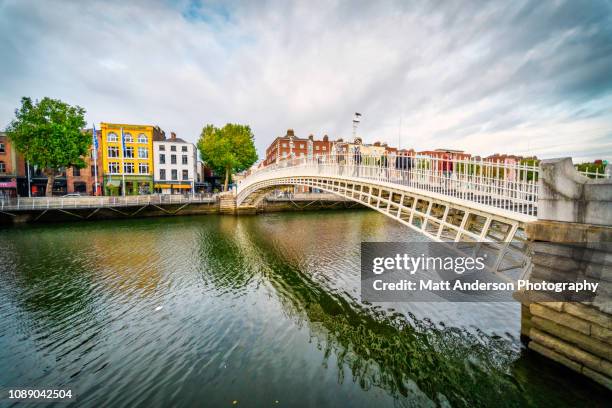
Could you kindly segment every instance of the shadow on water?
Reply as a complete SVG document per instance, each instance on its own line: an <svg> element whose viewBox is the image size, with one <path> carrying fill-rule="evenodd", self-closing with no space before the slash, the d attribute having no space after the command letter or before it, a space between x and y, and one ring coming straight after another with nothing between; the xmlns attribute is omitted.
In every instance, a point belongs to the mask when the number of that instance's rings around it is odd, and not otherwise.
<svg viewBox="0 0 612 408"><path fill-rule="evenodd" d="M216 253L229 246L234 254L241 254L240 260L229 254L216 260L219 264L215 271L232 270L231 278L223 274L210 281L215 285L230 285L232 291L257 279L263 279L274 288L287 313L300 324L308 326L312 337L324 354L323 366L327 366L332 354L337 365L338 382L346 381L345 367L349 368L352 382L357 382L364 391L376 386L384 389L400 406L444 406L463 407L486 406L520 407L525 406L578 406L586 403L584 389L574 394L571 390L576 383L591 391L590 406L605 406L606 391L566 369L527 352L515 342L479 331L447 326L443 323L435 324L429 319L418 319L411 313L403 314L359 301L345 292L327 286L304 271L279 242L267 237L264 224L251 219L236 221L229 218L225 223L226 228L217 239L205 240L210 246L203 249L203 255ZM265 270L244 269L246 264L267 265Z"/></svg>

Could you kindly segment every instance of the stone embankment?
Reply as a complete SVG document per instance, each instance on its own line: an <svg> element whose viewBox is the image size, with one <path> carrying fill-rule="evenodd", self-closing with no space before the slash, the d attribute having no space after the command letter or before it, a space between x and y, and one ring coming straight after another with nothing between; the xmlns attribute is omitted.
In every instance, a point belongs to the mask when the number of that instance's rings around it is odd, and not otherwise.
<svg viewBox="0 0 612 408"><path fill-rule="evenodd" d="M570 159L543 161L537 222L527 225L526 232L532 251L532 268L529 279L533 281L543 280L562 282L586 280L599 283L596 295L588 299L561 299L562 301L542 301L538 295L524 292L515 294L522 303L521 334L528 344L529 349L553 360L587 377L612 390L612 226L612 185L610 179L591 180L576 173Z"/></svg>

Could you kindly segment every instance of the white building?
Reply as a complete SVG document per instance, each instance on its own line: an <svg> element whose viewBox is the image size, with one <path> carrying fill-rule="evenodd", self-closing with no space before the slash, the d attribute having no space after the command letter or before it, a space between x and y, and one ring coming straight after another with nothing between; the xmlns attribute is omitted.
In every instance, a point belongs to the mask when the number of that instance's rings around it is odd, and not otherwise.
<svg viewBox="0 0 612 408"><path fill-rule="evenodd" d="M164 194L171 194L192 193L197 177L196 166L197 162L196 149L195 145L177 137L173 131L169 139L153 142L154 158L154 187L156 192Z"/></svg>

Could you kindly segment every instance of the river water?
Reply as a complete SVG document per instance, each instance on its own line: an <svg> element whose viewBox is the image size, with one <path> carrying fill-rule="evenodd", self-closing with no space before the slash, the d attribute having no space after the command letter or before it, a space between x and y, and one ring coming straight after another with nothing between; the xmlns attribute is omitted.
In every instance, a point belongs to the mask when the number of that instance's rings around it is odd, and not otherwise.
<svg viewBox="0 0 612 408"><path fill-rule="evenodd" d="M0 390L14 387L70 389L77 395L75 406L314 406L318 407L451 406L604 406L609 395L601 388L548 361L526 352L519 341L520 307L518 303L405 303L393 308L362 304L359 295L360 241L421 241L421 236L379 214L367 211L273 214L245 217L201 216L27 226L0 230Z"/></svg>

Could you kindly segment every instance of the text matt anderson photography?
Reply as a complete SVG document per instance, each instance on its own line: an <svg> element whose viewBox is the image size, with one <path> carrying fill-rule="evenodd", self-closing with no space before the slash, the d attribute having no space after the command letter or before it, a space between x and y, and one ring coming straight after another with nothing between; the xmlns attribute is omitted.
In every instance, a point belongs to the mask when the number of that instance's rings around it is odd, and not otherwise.
<svg viewBox="0 0 612 408"><path fill-rule="evenodd" d="M609 407L612 400L612 4L609 0L413 1L0 0L0 397L0 407L445 407Z"/></svg>

